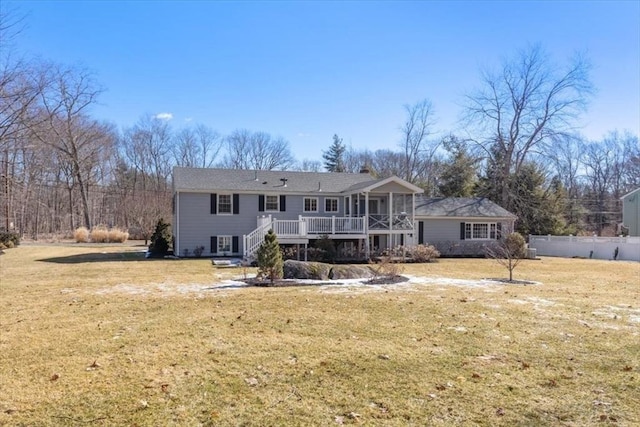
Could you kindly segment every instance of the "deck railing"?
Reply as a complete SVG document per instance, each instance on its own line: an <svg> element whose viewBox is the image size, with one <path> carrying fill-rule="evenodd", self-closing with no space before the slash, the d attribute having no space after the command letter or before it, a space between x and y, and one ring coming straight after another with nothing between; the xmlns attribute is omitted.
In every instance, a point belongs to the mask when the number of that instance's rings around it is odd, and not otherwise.
<svg viewBox="0 0 640 427"><path fill-rule="evenodd" d="M301 217L302 221L307 224L307 233L316 235L329 234L364 234L364 218L360 217Z"/></svg>
<svg viewBox="0 0 640 427"><path fill-rule="evenodd" d="M390 215L383 214L372 214L367 217L309 217L301 216L296 220L282 220L274 219L270 216L265 216L258 218L258 227L249 234L244 236L244 257L252 257L264 240L265 235L271 228L279 238L301 238L316 237L322 235L365 235L365 219L369 230L413 230L413 225L406 213Z"/></svg>
<svg viewBox="0 0 640 427"><path fill-rule="evenodd" d="M413 230L414 228L413 224L408 214L404 213L392 214L394 215L382 214L370 214L368 217L368 225L370 230Z"/></svg>

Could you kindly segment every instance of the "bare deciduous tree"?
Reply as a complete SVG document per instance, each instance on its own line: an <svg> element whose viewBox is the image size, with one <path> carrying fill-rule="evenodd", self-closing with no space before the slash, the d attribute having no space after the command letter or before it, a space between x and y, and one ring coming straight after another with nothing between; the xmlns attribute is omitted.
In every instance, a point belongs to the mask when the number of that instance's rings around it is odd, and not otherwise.
<svg viewBox="0 0 640 427"><path fill-rule="evenodd" d="M220 134L206 126L199 125L194 128L184 128L176 134L175 155L176 165L186 167L198 167L205 168L213 166L223 146Z"/></svg>
<svg viewBox="0 0 640 427"><path fill-rule="evenodd" d="M262 132L251 132L245 129L235 131L226 138L227 144L227 155L222 165L227 168L236 169L275 170L288 168L294 165L294 159L290 151L288 142L282 138L272 138L268 133Z"/></svg>
<svg viewBox="0 0 640 427"><path fill-rule="evenodd" d="M485 250L487 257L493 259L509 271L509 281L513 282L513 271L526 256L526 246L525 241L522 235L516 232L510 232L505 237L498 240L495 244L487 246Z"/></svg>
<svg viewBox="0 0 640 427"><path fill-rule="evenodd" d="M94 105L101 90L90 73L86 70L56 65L50 65L47 70L49 84L40 94L40 110L43 120L30 126L33 135L40 143L51 147L60 153L70 169L71 177L77 186L81 200L82 215L84 226L91 228L91 220L88 194L92 167L100 151L109 146L110 140L108 127L89 117L90 108Z"/></svg>
<svg viewBox="0 0 640 427"><path fill-rule="evenodd" d="M497 201L505 208L511 209L512 205L508 182L512 174L516 174L531 154L540 151L558 135L572 131L575 120L584 109L591 91L589 76L589 64L579 55L564 69L554 66L538 45L520 52L514 59L506 61L498 73L483 73L483 88L467 97L468 105L466 109L468 123L477 137L475 141L487 158L493 162L502 185Z"/></svg>
<svg viewBox="0 0 640 427"><path fill-rule="evenodd" d="M403 157L403 165L401 177L409 182L416 183L418 176L424 176L429 163L438 147L439 143L428 139L433 132L432 128L435 124L433 107L430 101L423 100L413 105L405 105L407 117L405 123L401 126L402 138L400 146Z"/></svg>

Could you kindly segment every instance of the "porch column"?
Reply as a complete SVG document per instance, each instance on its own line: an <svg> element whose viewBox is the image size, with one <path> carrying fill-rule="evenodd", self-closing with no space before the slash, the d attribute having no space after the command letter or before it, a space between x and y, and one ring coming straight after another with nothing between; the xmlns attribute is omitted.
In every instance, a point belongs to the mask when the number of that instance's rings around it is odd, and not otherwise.
<svg viewBox="0 0 640 427"><path fill-rule="evenodd" d="M413 243L415 247L416 241L415 237L416 231L415 211L415 193L412 193L412 197L411 216L411 222L413 229L413 233L414 239ZM419 226L418 229L419 231Z"/></svg>
<svg viewBox="0 0 640 427"><path fill-rule="evenodd" d="M392 231L393 229L393 193L389 191L388 204L389 224L389 230ZM390 247L391 243L392 242L388 242L387 246Z"/></svg>
<svg viewBox="0 0 640 427"><path fill-rule="evenodd" d="M369 222L368 195L368 191L365 195L364 225L365 239L365 252L367 259L370 258L370 244L369 239L370 239L368 223ZM360 198L360 193L358 193L358 201Z"/></svg>
<svg viewBox="0 0 640 427"><path fill-rule="evenodd" d="M367 232L368 235L368 231L369 213L368 205L369 197L369 192L365 193L365 229Z"/></svg>

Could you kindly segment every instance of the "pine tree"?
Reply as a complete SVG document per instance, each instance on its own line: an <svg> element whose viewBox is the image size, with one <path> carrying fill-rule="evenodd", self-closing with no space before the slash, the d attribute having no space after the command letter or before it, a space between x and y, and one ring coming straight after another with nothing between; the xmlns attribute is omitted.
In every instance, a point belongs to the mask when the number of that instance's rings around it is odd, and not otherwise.
<svg viewBox="0 0 640 427"><path fill-rule="evenodd" d="M271 283L273 283L275 279L283 277L283 260L276 234L275 234L271 228L266 235L264 241L259 248L257 252L257 261L260 275L269 277Z"/></svg>
<svg viewBox="0 0 640 427"><path fill-rule="evenodd" d="M151 237L151 242L149 246L149 251L152 255L161 256L166 255L168 251L172 237L171 235L170 224L165 222L161 217L157 223L153 234Z"/></svg>
<svg viewBox="0 0 640 427"><path fill-rule="evenodd" d="M346 148L342 139L338 137L338 135L334 133L333 139L333 143L326 152L323 152L324 165L326 170L330 172L345 172L344 155Z"/></svg>
<svg viewBox="0 0 640 427"><path fill-rule="evenodd" d="M446 197L469 197L473 195L477 180L476 165L478 160L470 155L462 141L460 141L452 135L449 139L444 141L444 145L447 150L451 152L452 156L449 162L445 163L440 178L440 183L438 187L442 195Z"/></svg>

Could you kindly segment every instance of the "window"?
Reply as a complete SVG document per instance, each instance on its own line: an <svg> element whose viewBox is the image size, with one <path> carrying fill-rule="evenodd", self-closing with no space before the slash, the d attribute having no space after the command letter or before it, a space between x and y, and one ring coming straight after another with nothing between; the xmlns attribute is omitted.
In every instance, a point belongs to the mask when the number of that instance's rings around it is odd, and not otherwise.
<svg viewBox="0 0 640 427"><path fill-rule="evenodd" d="M496 223L465 223L465 240L482 240L495 239L497 238L496 229Z"/></svg>
<svg viewBox="0 0 640 427"><path fill-rule="evenodd" d="M218 243L217 252L217 253L221 254L222 253L230 253L232 249L232 237L230 236L218 236L217 243Z"/></svg>
<svg viewBox="0 0 640 427"><path fill-rule="evenodd" d="M338 199L336 198L325 198L325 212L337 212L339 211L338 204Z"/></svg>
<svg viewBox="0 0 640 427"><path fill-rule="evenodd" d="M276 195L266 195L265 198L265 210L268 211L279 211L280 206L279 205L279 197Z"/></svg>
<svg viewBox="0 0 640 427"><path fill-rule="evenodd" d="M345 215L350 215L350 197L345 197L344 200L345 211Z"/></svg>
<svg viewBox="0 0 640 427"><path fill-rule="evenodd" d="M318 198L306 197L304 199L304 212L318 212Z"/></svg>
<svg viewBox="0 0 640 427"><path fill-rule="evenodd" d="M232 214L232 196L229 194L219 194L217 204L218 214Z"/></svg>

